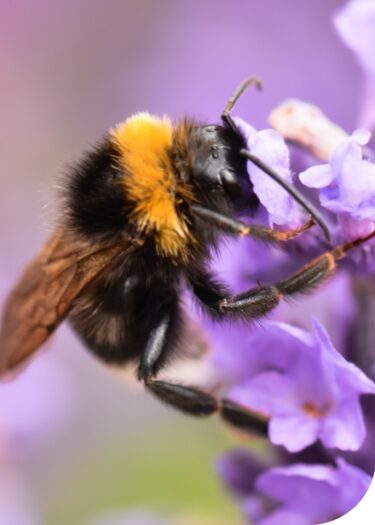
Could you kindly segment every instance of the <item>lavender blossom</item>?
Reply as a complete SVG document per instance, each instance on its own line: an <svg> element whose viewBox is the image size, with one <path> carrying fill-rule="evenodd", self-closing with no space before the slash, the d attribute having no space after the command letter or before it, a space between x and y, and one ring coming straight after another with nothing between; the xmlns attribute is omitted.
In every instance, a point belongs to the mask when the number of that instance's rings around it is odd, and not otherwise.
<svg viewBox="0 0 375 525"><path fill-rule="evenodd" d="M342 354L334 348L323 325L314 320L314 333L280 322L264 322L261 329L247 329L216 328L213 332L214 362L229 386L228 397L242 406L269 418L269 437L272 444L282 446L290 453L308 456L309 465L297 458L298 463L272 469L256 477L259 467L243 453L236 451L220 461L219 468L228 488L242 500L242 506L247 516L260 525L307 525L336 517L351 509L363 495L371 478L357 467L360 463L369 473L373 468L373 458L366 435L366 425L372 431L372 419L367 410L365 418L361 403L364 395L371 399L375 391L375 385L358 366L343 357L347 354L358 363L365 363L355 352L353 334L360 330L354 297L348 316L349 328L341 314L353 297L353 281L374 267L373 243L369 242L351 252L341 267L341 274L349 285L343 294L332 296L326 302L331 304L331 320ZM375 165L371 161L371 151L364 148L369 144L370 131L359 129L346 139L344 130L336 134L327 147L320 150L331 154L328 163L318 164L311 158L311 165L298 176L304 185L319 191L320 205L334 224L332 246L368 235L374 231L375 205ZM237 252L241 254L224 265L222 273L229 275L240 267L243 276L247 265L247 278L238 279L237 289L243 291L246 279L255 287L257 277L266 282L278 281L281 269L282 278L330 247L325 245L310 231L292 243L283 251L259 249L251 242L243 241ZM303 216L295 203L288 205L289 196L249 162L249 177L267 215L266 223L293 227ZM271 130L257 131L238 118L237 123L245 136L249 149L291 182L292 178L289 163L289 151L282 137ZM353 465L336 456L338 450L348 451ZM282 462L293 462L293 455L282 457L280 450L273 457ZM285 321L285 311L282 307L271 314ZM301 143L308 148L310 137L307 131ZM293 503L298 487L303 492L297 503ZM326 466L327 457L329 462L336 462L336 468ZM330 122L326 119L325 131L330 131ZM255 487L244 497L250 483ZM345 491L346 485L354 488L350 494ZM356 262L356 273L352 272L352 261ZM311 496L310 501L303 498L305 492ZM367 360L370 364L375 362L372 350L372 358ZM371 366L366 366L366 371L371 374ZM321 303L324 289L320 294Z"/></svg>
<svg viewBox="0 0 375 525"><path fill-rule="evenodd" d="M338 12L334 20L335 26L344 43L355 53L363 69L365 76L363 99L361 103L359 121L361 125L372 130L375 130L375 55L374 51L375 47L375 5L373 0L351 0Z"/></svg>
<svg viewBox="0 0 375 525"><path fill-rule="evenodd" d="M256 489L282 505L260 522L259 525L288 525L294 522L288 520L299 518L298 524L306 523L312 525L333 519L344 514L353 508L364 496L371 482L371 478L361 470L349 464L343 458L338 458L336 466L295 464L287 467L277 467L263 473L256 481Z"/></svg>
<svg viewBox="0 0 375 525"><path fill-rule="evenodd" d="M312 525L330 520L347 512L357 504L365 494L371 482L370 476L358 468L350 464L342 458L337 458L336 465L296 463L292 465L270 468L263 465L263 472L259 472L259 460L255 460L247 451L238 449L230 452L220 457L218 463L219 473L225 485L240 502L241 507L249 522L259 525ZM238 479L247 480L247 486L243 481L238 491ZM237 460L242 457L242 462Z"/></svg>
<svg viewBox="0 0 375 525"><path fill-rule="evenodd" d="M238 451L221 460L219 468L228 488L241 499L245 514L259 525L307 525L334 518L350 510L364 494L370 482L370 477L356 466L356 462L363 465L368 457L372 461L366 438L366 423L370 426L371 418L368 413L365 420L360 397L375 395L375 385L358 366L343 357L348 353L356 359L355 349L349 348L352 340L345 326L338 323L340 313L348 298L334 296L332 305L336 318L335 329L342 334L339 338L342 354L336 351L323 326L317 321L313 322L314 334L281 322L264 322L261 329L241 330L228 335L228 328L216 331L214 361L230 385L228 397L241 405L269 418L269 435L271 443L282 446L291 453L309 454L309 463L316 455L315 464L298 463L272 469L256 477L260 465L248 467L254 462ZM363 148L369 143L370 133L365 130L358 130L351 136L336 145L328 164L311 166L299 175L301 182L314 189L318 189L321 206L330 212L337 222L333 245L366 235L374 231L375 205L375 165L364 157ZM249 165L249 174L256 192L269 216L269 222L290 225L291 220L285 205L285 195L281 197L271 184L264 193ZM264 133L265 149L261 151L263 160L290 178L289 163L284 155L277 166L273 159L275 147ZM254 257L254 247L249 244L242 247L242 260L247 262L255 260L260 268L263 264L277 272L277 255ZM249 149L254 153L257 137L262 134L237 121L246 135ZM371 265L374 258L371 242L350 254L354 259L366 254ZM288 246L284 269L286 274L293 272L295 261ZM303 258L311 248L306 234L297 241ZM351 451L352 466L336 456L338 450ZM293 462L293 455L282 458L280 450L274 457L283 462ZM342 273L353 281L349 266L344 264ZM351 323L357 322L357 317L352 308L349 318ZM336 469L323 463L328 457L331 462L336 461ZM245 488L253 482L254 488L244 497ZM311 445L318 442L320 446L311 454ZM372 463L364 468L370 472L373 467ZM287 148L281 138L280 149ZM354 290L349 287L345 294L352 294Z"/></svg>
<svg viewBox="0 0 375 525"><path fill-rule="evenodd" d="M274 323L273 330L268 330L260 336L262 343L267 349L268 355L255 375L234 387L229 395L232 400L270 417L269 435L272 443L285 446L290 452L297 452L319 439L328 447L336 447L343 450L358 450L365 436L365 426L359 400L360 395L366 393L375 394L375 384L358 368L344 359L333 347L322 325L314 321L315 336L282 323Z"/></svg>
<svg viewBox="0 0 375 525"><path fill-rule="evenodd" d="M301 208L292 198L288 193L259 168L248 161L248 167L249 175L254 187L254 190L263 206L265 207L269 215L269 220L270 224L285 225L292 227L297 227L307 219ZM267 129L258 131L242 119L237 117L235 120L245 138L248 148L252 153L260 158L281 175L288 183L292 183L292 175L290 170L289 151L281 135L276 131L272 129Z"/></svg>
<svg viewBox="0 0 375 525"><path fill-rule="evenodd" d="M307 169L299 175L300 181L308 187L320 189L319 194L321 205L337 215L343 238L351 239L370 234L374 229L375 205L375 165L364 159L362 148L369 142L371 134L367 130L359 129L335 148L328 164L314 166Z"/></svg>
<svg viewBox="0 0 375 525"><path fill-rule="evenodd" d="M269 467L260 457L244 449L234 449L218 458L216 462L216 468L222 479L225 485L232 493L241 498L248 497L253 489L255 481L264 470Z"/></svg>

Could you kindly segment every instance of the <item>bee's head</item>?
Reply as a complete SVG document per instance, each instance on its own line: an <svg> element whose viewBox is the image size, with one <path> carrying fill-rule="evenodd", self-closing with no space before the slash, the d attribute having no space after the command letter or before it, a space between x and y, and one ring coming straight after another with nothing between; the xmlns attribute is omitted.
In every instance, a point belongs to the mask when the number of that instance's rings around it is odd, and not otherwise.
<svg viewBox="0 0 375 525"><path fill-rule="evenodd" d="M226 202L237 211L254 204L254 194L247 170L247 160L239 151L245 147L245 142L241 134L228 127L217 125L197 126L194 131L194 140L192 169L193 173L194 185L198 187L199 193L207 202Z"/></svg>

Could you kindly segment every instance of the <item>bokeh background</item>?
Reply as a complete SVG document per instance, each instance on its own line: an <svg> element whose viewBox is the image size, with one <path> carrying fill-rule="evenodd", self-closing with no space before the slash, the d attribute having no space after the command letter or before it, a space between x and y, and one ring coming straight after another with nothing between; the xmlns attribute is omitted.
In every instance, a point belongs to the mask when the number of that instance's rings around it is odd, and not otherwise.
<svg viewBox="0 0 375 525"><path fill-rule="evenodd" d="M335 121L351 132L355 125L362 85L361 74L353 56L341 43L331 21L344 0L261 0L203 0L199 2L166 0L53 0L0 0L0 294L3 298L29 257L37 250L49 234L56 209L54 197L59 174L78 158L87 145L95 143L110 126L140 109L176 117L187 114L216 121L230 92L245 76L255 74L263 78L264 94L249 93L240 104L237 112L258 127L264 127L270 110L287 97L296 96L318 105ZM202 422L187 419L162 406L131 384L120 382L85 351L66 325L62 327L49 345L49 351L38 357L16 381L0 384L0 525L108 525L151 523L144 513L149 513L152 523L216 524L241 523L239 514L227 497L213 471L215 456L237 440L214 420Z"/></svg>

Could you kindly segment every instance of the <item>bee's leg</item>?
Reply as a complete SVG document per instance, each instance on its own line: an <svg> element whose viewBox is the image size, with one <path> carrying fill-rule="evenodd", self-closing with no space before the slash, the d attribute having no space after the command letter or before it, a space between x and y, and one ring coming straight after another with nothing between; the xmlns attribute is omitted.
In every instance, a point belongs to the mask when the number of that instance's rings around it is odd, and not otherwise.
<svg viewBox="0 0 375 525"><path fill-rule="evenodd" d="M148 390L165 403L183 412L196 416L208 416L217 412L227 422L243 430L263 435L267 435L267 421L263 417L251 412L228 400L219 400L198 388L155 379L156 374L168 356L173 355L177 336L178 304L175 302L162 309L156 314L154 323L149 333L148 339L138 367L138 378L143 381Z"/></svg>
<svg viewBox="0 0 375 525"><path fill-rule="evenodd" d="M230 234L241 236L248 236L267 242L273 243L287 241L296 237L307 230L316 223L311 217L305 224L300 227L294 229L283 231L279 231L256 224L248 224L220 213L211 210L197 205L192 205L192 210L195 215L217 227L217 228Z"/></svg>
<svg viewBox="0 0 375 525"><path fill-rule="evenodd" d="M210 275L199 278L194 278L190 281L195 295L206 307L210 312L219 317L229 316L250 319L260 317L266 314L276 307L282 298L305 293L309 291L320 284L333 273L336 267L336 261L342 258L352 249L360 245L375 236L375 231L367 236L338 246L314 259L289 277L273 285L263 285L234 296L222 297L222 289Z"/></svg>
<svg viewBox="0 0 375 525"><path fill-rule="evenodd" d="M230 292L227 286L221 282L213 273L202 269L200 272L189 276L189 283L195 296L198 300L202 308L213 318L220 319L228 316L217 307L224 298L231 296Z"/></svg>
<svg viewBox="0 0 375 525"><path fill-rule="evenodd" d="M155 376L167 359L173 355L175 351L182 322L180 309L177 296L172 294L170 297L160 297L158 304L151 302L148 307L153 311L153 320L148 332L144 349L141 354L140 361L138 367L138 379L145 380Z"/></svg>
<svg viewBox="0 0 375 525"><path fill-rule="evenodd" d="M147 388L162 401L184 413L195 416L203 417L218 413L224 421L239 429L256 435L267 436L268 432L268 422L266 418L259 414L252 412L229 400L225 399L218 399L198 388L164 381L149 379L146 383Z"/></svg>

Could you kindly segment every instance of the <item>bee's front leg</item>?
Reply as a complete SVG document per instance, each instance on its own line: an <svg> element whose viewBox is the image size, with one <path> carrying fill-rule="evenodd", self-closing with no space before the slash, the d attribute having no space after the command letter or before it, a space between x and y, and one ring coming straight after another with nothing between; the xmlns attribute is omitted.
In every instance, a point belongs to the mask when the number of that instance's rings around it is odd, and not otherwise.
<svg viewBox="0 0 375 525"><path fill-rule="evenodd" d="M194 294L212 316L220 318L229 317L249 320L261 317L275 308L284 296L286 298L310 292L333 274L336 269L337 261L343 258L351 250L365 243L375 236L375 231L364 237L339 245L310 261L301 268L285 279L274 284L255 287L240 294L232 295L225 291L224 287L209 272L203 272L192 277L190 281Z"/></svg>

